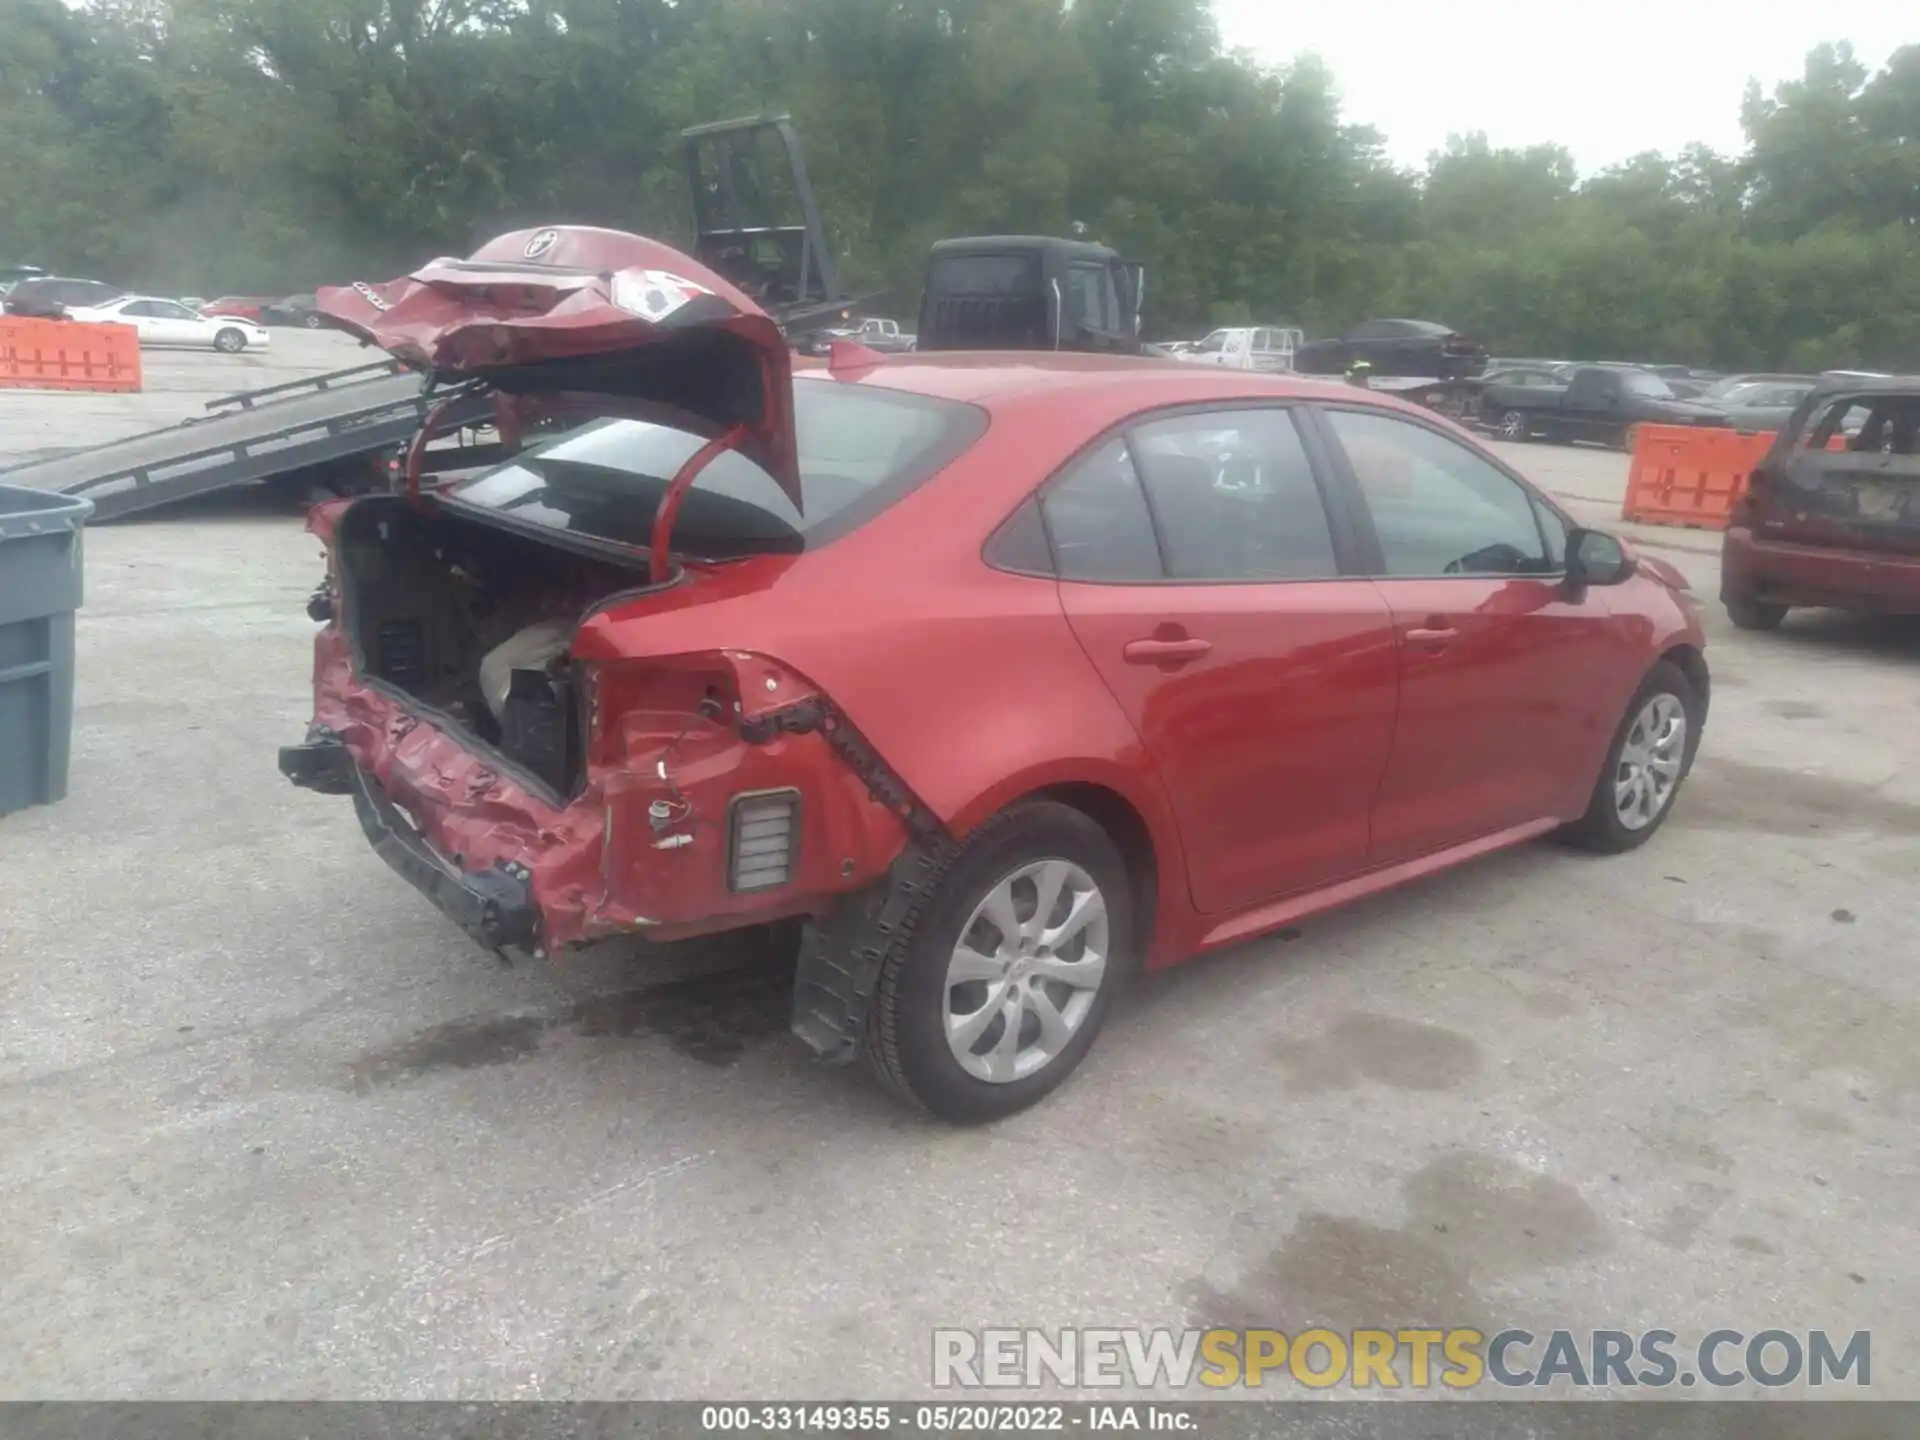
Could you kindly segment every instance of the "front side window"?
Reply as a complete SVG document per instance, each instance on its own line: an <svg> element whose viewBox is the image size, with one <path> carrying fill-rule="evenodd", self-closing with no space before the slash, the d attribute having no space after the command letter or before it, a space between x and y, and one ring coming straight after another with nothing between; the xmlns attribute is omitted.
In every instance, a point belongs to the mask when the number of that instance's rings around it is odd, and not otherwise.
<svg viewBox="0 0 1920 1440"><path fill-rule="evenodd" d="M805 507L798 510L770 475L743 454L728 452L708 466L687 493L674 531L676 549L703 557L797 550L825 543L875 515L964 452L987 428L984 414L970 405L809 378L794 385L797 444ZM634 547L648 543L655 507L673 475L706 442L702 435L633 418L601 418L549 440L503 465L450 488L453 499L503 513L522 522Z"/></svg>
<svg viewBox="0 0 1920 1440"><path fill-rule="evenodd" d="M1196 353L1222 353L1226 348L1229 332L1225 330L1217 330L1208 335L1195 346Z"/></svg>
<svg viewBox="0 0 1920 1440"><path fill-rule="evenodd" d="M1338 578L1340 569L1326 511L1306 450L1290 410L1275 408L1186 414L1141 425L1133 433L1134 448L1158 528L1169 578L1194 581L1300 580Z"/></svg>
<svg viewBox="0 0 1920 1440"><path fill-rule="evenodd" d="M1069 319L1078 327L1112 332L1119 330L1119 314L1117 294L1110 273L1105 267L1080 263L1068 266L1067 306Z"/></svg>
<svg viewBox="0 0 1920 1440"><path fill-rule="evenodd" d="M1389 414L1335 409L1325 415L1346 457L1369 510L1381 549L1385 575L1397 578L1550 574L1557 568L1543 541L1533 499L1523 486L1462 444L1427 427Z"/></svg>

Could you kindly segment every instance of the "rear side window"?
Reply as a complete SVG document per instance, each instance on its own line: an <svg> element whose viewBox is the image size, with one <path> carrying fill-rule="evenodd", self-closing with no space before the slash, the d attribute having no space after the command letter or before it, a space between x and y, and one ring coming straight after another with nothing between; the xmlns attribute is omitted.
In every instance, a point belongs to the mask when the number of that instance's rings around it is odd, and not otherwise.
<svg viewBox="0 0 1920 1440"><path fill-rule="evenodd" d="M1041 282L1039 257L1033 254L974 254L940 257L934 261L931 270L929 288L937 292L972 295L1005 296L1023 295L1039 290Z"/></svg>
<svg viewBox="0 0 1920 1440"><path fill-rule="evenodd" d="M1042 507L1059 574L1063 579L1112 582L1159 581L1164 573L1152 519L1126 444L1116 437L1075 461L1046 488Z"/></svg>
<svg viewBox="0 0 1920 1440"><path fill-rule="evenodd" d="M1308 456L1290 411L1282 409L1240 409L1179 416L1139 426L1132 434L1171 578L1198 581L1294 580L1336 578L1341 573L1327 515Z"/></svg>

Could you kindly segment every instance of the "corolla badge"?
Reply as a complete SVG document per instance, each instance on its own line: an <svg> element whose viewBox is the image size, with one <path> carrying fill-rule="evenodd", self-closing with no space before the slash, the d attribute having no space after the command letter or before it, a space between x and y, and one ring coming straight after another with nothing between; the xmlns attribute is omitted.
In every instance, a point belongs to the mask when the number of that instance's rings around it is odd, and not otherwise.
<svg viewBox="0 0 1920 1440"><path fill-rule="evenodd" d="M528 260L538 260L547 255L557 244L559 237L558 230L549 228L536 232L528 241L524 249L524 257Z"/></svg>

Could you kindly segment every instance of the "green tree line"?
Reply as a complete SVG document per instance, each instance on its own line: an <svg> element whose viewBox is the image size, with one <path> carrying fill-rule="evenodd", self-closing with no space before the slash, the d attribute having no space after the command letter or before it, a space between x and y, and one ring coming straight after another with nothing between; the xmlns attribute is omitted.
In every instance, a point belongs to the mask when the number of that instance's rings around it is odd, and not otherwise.
<svg viewBox="0 0 1920 1440"><path fill-rule="evenodd" d="M1388 162L1379 134L1342 117L1335 76L1310 56L1276 69L1224 49L1205 0L92 0L0 0L0 257L175 293L276 292L393 273L519 225L574 220L684 239L690 225L676 138L684 125L777 108L795 116L845 277L856 289L892 288L894 310L911 316L925 247L941 236L1009 230L1068 233L1075 224L1149 265L1149 326L1161 336L1254 318L1329 333L1369 315L1439 318L1502 352L1751 366L1920 366L1920 44L1871 74L1844 43L1814 49L1800 77L1745 97L1743 153L1646 154L1585 178L1559 146L1501 149L1462 135L1415 171Z"/></svg>

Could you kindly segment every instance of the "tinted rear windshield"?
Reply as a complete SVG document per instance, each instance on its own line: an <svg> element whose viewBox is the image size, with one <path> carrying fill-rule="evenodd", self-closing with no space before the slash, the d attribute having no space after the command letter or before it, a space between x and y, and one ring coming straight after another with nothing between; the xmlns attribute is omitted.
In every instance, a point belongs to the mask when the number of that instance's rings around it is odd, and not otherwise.
<svg viewBox="0 0 1920 1440"><path fill-rule="evenodd" d="M985 254L943 256L933 262L928 287L933 293L989 296L1022 296L1039 292L1042 283L1039 257L1033 253Z"/></svg>
<svg viewBox="0 0 1920 1440"><path fill-rule="evenodd" d="M986 430L986 415L974 406L823 380L797 379L794 386L797 436L805 509L797 509L768 472L735 451L724 454L705 469L683 499L674 530L674 550L703 558L797 551L825 544L872 518L953 460ZM635 547L648 544L654 511L672 476L704 443L703 436L638 419L605 417L551 439L497 468L453 486L449 493L460 502L495 511L520 523Z"/></svg>

